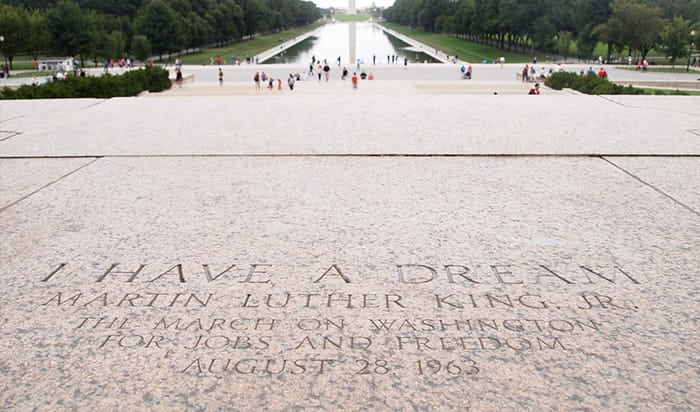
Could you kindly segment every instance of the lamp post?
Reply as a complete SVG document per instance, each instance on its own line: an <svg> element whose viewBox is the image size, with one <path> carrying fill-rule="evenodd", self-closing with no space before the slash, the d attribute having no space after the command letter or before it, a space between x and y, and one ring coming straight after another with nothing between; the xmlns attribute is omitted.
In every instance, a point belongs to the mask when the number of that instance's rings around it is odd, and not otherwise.
<svg viewBox="0 0 700 412"><path fill-rule="evenodd" d="M4 36L0 35L0 50L4 49L3 48L3 44L5 39ZM7 64L7 59L3 50L3 57L6 63L4 64ZM1 72L2 70L2 77L5 77L4 67L3 65ZM9 72L9 66L8 68L8 74Z"/></svg>
<svg viewBox="0 0 700 412"><path fill-rule="evenodd" d="M690 33L690 37L691 39L689 44L688 55L687 63L686 72L689 72L691 55L694 48L695 43L694 42L695 31L693 29Z"/></svg>

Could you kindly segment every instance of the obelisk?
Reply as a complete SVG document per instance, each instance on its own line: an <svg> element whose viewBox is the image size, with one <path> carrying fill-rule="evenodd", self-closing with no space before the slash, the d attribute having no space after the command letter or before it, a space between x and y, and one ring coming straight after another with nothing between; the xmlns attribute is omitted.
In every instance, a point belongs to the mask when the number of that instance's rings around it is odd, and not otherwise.
<svg viewBox="0 0 700 412"><path fill-rule="evenodd" d="M354 22L349 22L349 60L350 64L355 65L356 63L356 22L352 21ZM354 3L354 0L350 0L350 1Z"/></svg>

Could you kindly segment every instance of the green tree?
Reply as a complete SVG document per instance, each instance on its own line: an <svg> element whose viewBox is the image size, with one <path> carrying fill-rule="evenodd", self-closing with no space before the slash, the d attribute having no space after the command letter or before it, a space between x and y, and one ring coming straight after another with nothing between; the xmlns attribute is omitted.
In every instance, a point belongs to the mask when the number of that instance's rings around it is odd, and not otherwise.
<svg viewBox="0 0 700 412"><path fill-rule="evenodd" d="M238 4L233 0L220 0L220 1L215 9L216 13L214 32L217 40L222 43L228 42L232 40L240 39L244 29L244 12Z"/></svg>
<svg viewBox="0 0 700 412"><path fill-rule="evenodd" d="M265 7L259 0L240 0L239 3L243 11L243 35L252 38L258 33L263 33L267 30L268 24L268 20L269 8ZM221 29L217 26L217 30Z"/></svg>
<svg viewBox="0 0 700 412"><path fill-rule="evenodd" d="M560 55L564 57L565 63L568 56L569 56L572 40L572 33L569 31L561 31L557 33L557 50Z"/></svg>
<svg viewBox="0 0 700 412"><path fill-rule="evenodd" d="M474 15L478 16L472 23L472 29L474 33L478 33L484 40L488 37L497 35L499 43L499 47L504 48L505 33L501 28L501 19L499 11L499 4L497 1L489 0L475 0L474 10ZM510 41L508 47L510 50Z"/></svg>
<svg viewBox="0 0 700 412"><path fill-rule="evenodd" d="M554 50L556 33L556 27L550 17L544 14L543 16L535 20L533 30L531 34L532 41L535 48L543 50Z"/></svg>
<svg viewBox="0 0 700 412"><path fill-rule="evenodd" d="M26 50L27 46L27 39L29 35L28 30L28 15L24 9L20 7L10 6L0 6L0 33L4 38L0 44L3 54L7 60L11 70L13 65L13 60L15 56L19 51Z"/></svg>
<svg viewBox="0 0 700 412"><path fill-rule="evenodd" d="M687 56L690 51L689 45L690 37L690 23L681 17L676 17L667 25L660 35L660 45L661 43L663 53L670 58L673 67L675 67L676 60Z"/></svg>
<svg viewBox="0 0 700 412"><path fill-rule="evenodd" d="M529 20L528 10L530 3L524 2L519 0L500 0L498 3L498 32L508 34L508 49L510 49L513 40L525 48L525 35L528 27L533 22Z"/></svg>
<svg viewBox="0 0 700 412"><path fill-rule="evenodd" d="M162 60L163 53L178 50L182 45L183 32L180 26L180 22L175 11L162 0L152 0L139 11L136 21L137 32L146 36L149 40L154 53L157 53Z"/></svg>
<svg viewBox="0 0 700 412"><path fill-rule="evenodd" d="M657 7L652 7L634 0L613 0L610 5L612 12L607 22L595 29L606 34L608 41L614 38L619 39L619 44L630 47L633 50L637 50L641 53L641 58L645 59L648 53L656 44L659 38L659 35L665 24L665 20L662 17L662 10Z"/></svg>
<svg viewBox="0 0 700 412"><path fill-rule="evenodd" d="M102 48L102 54L104 58L110 59L117 60L123 57L124 53L126 40L124 34L120 31L114 31L111 32L105 36Z"/></svg>
<svg viewBox="0 0 700 412"><path fill-rule="evenodd" d="M591 35L590 29L580 32L576 39L577 56L581 59L590 59L592 56L598 41L596 37L592 33Z"/></svg>
<svg viewBox="0 0 700 412"><path fill-rule="evenodd" d="M302 26L311 23L320 18L320 11L313 2L309 1L295 1L294 26Z"/></svg>
<svg viewBox="0 0 700 412"><path fill-rule="evenodd" d="M198 15L194 12L190 12L185 20L185 28L187 41L186 46L189 48L195 48L213 41L213 31L211 27L204 18Z"/></svg>
<svg viewBox="0 0 700 412"><path fill-rule="evenodd" d="M49 42L49 36L46 28L45 17L42 11L38 9L28 10L27 21L27 33L28 31L27 39L26 50L35 60L38 59L39 55L47 49Z"/></svg>
<svg viewBox="0 0 700 412"><path fill-rule="evenodd" d="M136 35L132 38L131 45L131 50L135 58L140 61L144 62L151 56L152 52L151 44L148 39L145 35Z"/></svg>
<svg viewBox="0 0 700 412"><path fill-rule="evenodd" d="M46 16L46 25L49 35L49 51L60 55L69 56L80 55L80 60L84 62L84 57L93 53L96 47L99 35L97 14L82 11L76 2L68 0L63 0L58 2L54 8L47 11Z"/></svg>

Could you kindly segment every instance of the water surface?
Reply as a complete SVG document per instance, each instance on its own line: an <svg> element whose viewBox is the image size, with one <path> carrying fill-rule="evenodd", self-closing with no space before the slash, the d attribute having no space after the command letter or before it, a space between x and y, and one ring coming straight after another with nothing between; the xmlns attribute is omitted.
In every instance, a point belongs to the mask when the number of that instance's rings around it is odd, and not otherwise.
<svg viewBox="0 0 700 412"><path fill-rule="evenodd" d="M339 56L343 65L354 65L359 58L363 64L372 64L376 58L376 64L385 64L391 61L391 55L397 56L396 64L403 64L403 59L407 58L409 62L420 61L437 62L433 58L402 41L387 34L373 23L367 22L338 22L327 24L319 29L316 34L266 61L263 63L278 63L307 64L311 62L313 55L318 60L327 60L329 64L336 64Z"/></svg>

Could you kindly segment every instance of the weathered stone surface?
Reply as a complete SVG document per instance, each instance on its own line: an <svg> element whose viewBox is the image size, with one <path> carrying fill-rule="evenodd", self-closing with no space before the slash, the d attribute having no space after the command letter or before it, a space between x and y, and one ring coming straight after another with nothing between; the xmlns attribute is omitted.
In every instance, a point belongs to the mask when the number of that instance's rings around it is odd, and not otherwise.
<svg viewBox="0 0 700 412"><path fill-rule="evenodd" d="M697 318L698 216L600 158L567 158L195 157L187 158L102 158L2 212L0 355L0 403L8 409L295 409L561 409L696 409L699 392ZM675 170L679 175L698 164L685 162ZM697 183L690 182L687 191L697 191Z"/></svg>
<svg viewBox="0 0 700 412"><path fill-rule="evenodd" d="M62 159L7 159L0 161L0 208L4 208L41 189L87 165L94 159L86 158L75 159L66 158Z"/></svg>
<svg viewBox="0 0 700 412"><path fill-rule="evenodd" d="M355 95L351 89L345 88L332 95L293 94L271 95L266 91L256 98L235 96L129 98L112 100L71 112L43 113L5 121L2 126L23 132L21 139L13 138L0 144L0 155L25 156L56 155L60 156L234 154L375 154L380 153L425 154L700 154L700 139L691 130L700 130L700 98L682 97L665 101L679 111L649 106L646 98L639 98L640 104L621 104L602 97L571 95L543 96L491 96L419 95L398 99L389 94Z"/></svg>
<svg viewBox="0 0 700 412"><path fill-rule="evenodd" d="M663 158L635 157L614 157L608 159L633 177L637 178L693 210L700 211L700 188L697 182L700 182L700 162L697 157Z"/></svg>
<svg viewBox="0 0 700 412"><path fill-rule="evenodd" d="M213 67L200 67L196 82L162 95L128 99L2 102L0 120L0 408L11 410L252 410L639 410L696 410L700 408L698 300L700 181L700 99L692 97L541 95L457 95L490 88L519 93L510 69L477 67L472 83L439 81L455 69L382 68L379 79L392 72L401 80L362 83L356 92L340 81L303 83L294 91L251 93L252 82L229 84L235 73L248 80L251 68L227 68L226 83L215 96L196 96L212 90ZM409 81L418 71L429 81Z"/></svg>

